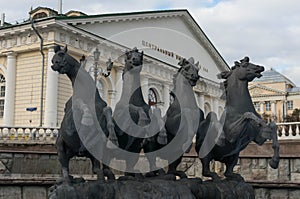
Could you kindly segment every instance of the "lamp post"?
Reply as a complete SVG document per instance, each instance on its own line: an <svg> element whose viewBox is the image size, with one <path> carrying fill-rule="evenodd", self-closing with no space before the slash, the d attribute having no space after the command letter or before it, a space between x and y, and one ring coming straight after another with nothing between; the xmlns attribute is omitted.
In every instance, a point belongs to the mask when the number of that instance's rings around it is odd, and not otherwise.
<svg viewBox="0 0 300 199"><path fill-rule="evenodd" d="M100 52L97 47L96 50L93 52L94 56L94 80L96 85L97 81L98 71L99 69L98 70L98 65L100 54Z"/></svg>
<svg viewBox="0 0 300 199"><path fill-rule="evenodd" d="M101 67L99 67L100 52L97 47L93 53L94 60L94 64L93 67L90 68L90 72L93 72L95 84L97 83L97 79L98 75L103 75L101 76L107 77L109 76L111 71L113 67L113 63L109 57L108 61L106 63L106 70L105 70Z"/></svg>

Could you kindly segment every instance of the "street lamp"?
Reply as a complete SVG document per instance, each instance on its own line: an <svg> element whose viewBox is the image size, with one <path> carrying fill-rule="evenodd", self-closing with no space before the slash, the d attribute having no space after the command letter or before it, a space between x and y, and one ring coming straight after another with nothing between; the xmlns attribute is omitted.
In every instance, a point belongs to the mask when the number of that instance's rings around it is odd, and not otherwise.
<svg viewBox="0 0 300 199"><path fill-rule="evenodd" d="M111 71L113 67L113 63L109 57L108 61L106 63L106 70L105 70L101 67L99 67L100 52L97 47L93 53L94 60L94 64L93 67L90 68L90 72L93 72L94 74L94 78L95 84L97 83L97 79L98 75L103 75L101 76L107 77L109 76Z"/></svg>

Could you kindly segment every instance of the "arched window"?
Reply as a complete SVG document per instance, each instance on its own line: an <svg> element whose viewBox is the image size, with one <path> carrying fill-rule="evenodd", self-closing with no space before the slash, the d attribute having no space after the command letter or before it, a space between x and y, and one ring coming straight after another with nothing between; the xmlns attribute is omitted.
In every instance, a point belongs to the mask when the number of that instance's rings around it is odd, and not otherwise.
<svg viewBox="0 0 300 199"><path fill-rule="evenodd" d="M5 78L1 73L0 75L0 116L2 119L4 112L4 107L5 91Z"/></svg>
<svg viewBox="0 0 300 199"><path fill-rule="evenodd" d="M170 105L174 102L175 98L174 94L171 94L170 92L169 97L169 105Z"/></svg>
<svg viewBox="0 0 300 199"><path fill-rule="evenodd" d="M157 97L155 92L153 88L150 88L148 91L148 104L151 106L156 106L157 102Z"/></svg>
<svg viewBox="0 0 300 199"><path fill-rule="evenodd" d="M203 114L207 115L211 110L211 107L209 103L206 102L204 105L204 111L205 113Z"/></svg>
<svg viewBox="0 0 300 199"><path fill-rule="evenodd" d="M47 14L44 12L39 12L41 13L37 13L31 18L36 19L43 18L47 17Z"/></svg>

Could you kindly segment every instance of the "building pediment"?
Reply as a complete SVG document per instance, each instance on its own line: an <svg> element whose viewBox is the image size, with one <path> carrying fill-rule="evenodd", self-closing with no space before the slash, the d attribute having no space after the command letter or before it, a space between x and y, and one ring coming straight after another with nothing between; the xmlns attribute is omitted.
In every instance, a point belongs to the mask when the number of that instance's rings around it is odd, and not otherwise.
<svg viewBox="0 0 300 199"><path fill-rule="evenodd" d="M172 10L168 11L157 11L130 13L118 14L112 14L61 18L60 20L77 28L99 36L122 45L129 48L136 47L144 51L146 55L153 57L166 63L177 67L177 64L182 57L187 58L192 57L201 64L200 75L215 82L219 82L216 75L223 71L229 70L229 67L199 26L192 17L187 10Z"/></svg>
<svg viewBox="0 0 300 199"><path fill-rule="evenodd" d="M253 85L249 87L249 91L251 96L253 97L268 96L277 96L284 95L285 93L285 92L271 88L261 85L257 84L255 85Z"/></svg>

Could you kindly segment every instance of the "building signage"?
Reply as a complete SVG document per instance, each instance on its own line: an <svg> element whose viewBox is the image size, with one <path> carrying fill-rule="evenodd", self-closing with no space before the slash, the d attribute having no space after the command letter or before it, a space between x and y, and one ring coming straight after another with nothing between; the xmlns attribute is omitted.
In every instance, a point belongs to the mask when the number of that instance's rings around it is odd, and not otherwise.
<svg viewBox="0 0 300 199"><path fill-rule="evenodd" d="M164 49L164 48L159 47L159 46L146 41L142 40L142 46L147 47L158 52L175 59L179 61L183 59L183 57L179 55L172 51ZM199 63L199 69L205 72L208 72L208 69L204 67L202 67Z"/></svg>

